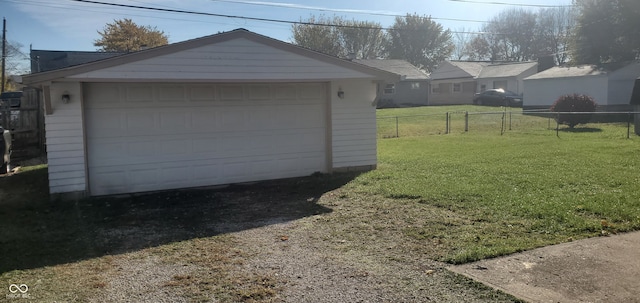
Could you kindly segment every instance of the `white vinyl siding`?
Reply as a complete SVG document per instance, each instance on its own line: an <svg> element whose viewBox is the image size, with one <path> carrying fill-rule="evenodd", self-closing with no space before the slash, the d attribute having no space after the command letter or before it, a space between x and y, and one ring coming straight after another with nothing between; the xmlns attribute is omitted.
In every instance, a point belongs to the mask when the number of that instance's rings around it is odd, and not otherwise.
<svg viewBox="0 0 640 303"><path fill-rule="evenodd" d="M530 79L524 80L524 85L523 106L528 107L550 107L560 96L575 93L588 95L594 98L599 105L607 105L607 99L608 83L606 74L596 76L585 76L579 77L557 78Z"/></svg>
<svg viewBox="0 0 640 303"><path fill-rule="evenodd" d="M64 83L51 86L51 102L54 109L54 114L46 117L45 124L48 165L48 175L50 187L50 193L79 192L85 191L86 187L86 183L84 153L84 140L83 125L81 105L81 94L80 85L72 83ZM72 94L72 100L67 104L63 104L59 97L65 92Z"/></svg>
<svg viewBox="0 0 640 303"><path fill-rule="evenodd" d="M376 108L372 104L375 98L376 84L371 81L350 81L346 82L341 82L341 86L345 88L345 99L340 99L334 98L331 106L332 112L332 134L333 168L338 169L342 168L368 166L375 166L377 162L376 145L376 127L375 112ZM336 83L332 86L337 87Z"/></svg>
<svg viewBox="0 0 640 303"><path fill-rule="evenodd" d="M135 84L98 83L86 85L87 98L86 106L88 159L91 195L99 195L213 185L302 176L327 171L326 114L326 85L319 83L297 84L175 84L143 83Z"/></svg>
<svg viewBox="0 0 640 303"><path fill-rule="evenodd" d="M242 38L156 57L131 63L75 75L69 78L76 79L97 79L97 81L112 79L178 79L186 81L222 81L226 82L245 81L280 81L287 80L299 82L303 79L307 81L328 81L332 79L367 78L373 78L371 76L357 71L275 48L246 39Z"/></svg>

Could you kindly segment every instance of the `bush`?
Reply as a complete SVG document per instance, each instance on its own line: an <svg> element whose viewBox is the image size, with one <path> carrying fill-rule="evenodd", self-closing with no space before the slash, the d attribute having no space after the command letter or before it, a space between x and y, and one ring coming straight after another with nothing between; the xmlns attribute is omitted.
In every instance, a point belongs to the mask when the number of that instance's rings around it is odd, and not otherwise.
<svg viewBox="0 0 640 303"><path fill-rule="evenodd" d="M577 94L571 94L559 97L549 109L553 112L595 112L596 110L597 104L593 98L587 95ZM579 124L586 124L591 120L592 114L560 114L556 116L556 120L558 123L567 125L572 128Z"/></svg>

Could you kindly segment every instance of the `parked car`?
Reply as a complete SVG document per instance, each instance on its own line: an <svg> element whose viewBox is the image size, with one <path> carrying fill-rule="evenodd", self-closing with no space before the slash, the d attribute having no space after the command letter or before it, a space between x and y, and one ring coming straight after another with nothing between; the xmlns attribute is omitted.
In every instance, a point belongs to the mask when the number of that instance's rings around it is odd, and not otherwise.
<svg viewBox="0 0 640 303"><path fill-rule="evenodd" d="M480 93L476 93L473 100L473 104L480 105L506 106L511 107L522 107L523 103L521 96L513 92L507 90L501 89L490 89Z"/></svg>

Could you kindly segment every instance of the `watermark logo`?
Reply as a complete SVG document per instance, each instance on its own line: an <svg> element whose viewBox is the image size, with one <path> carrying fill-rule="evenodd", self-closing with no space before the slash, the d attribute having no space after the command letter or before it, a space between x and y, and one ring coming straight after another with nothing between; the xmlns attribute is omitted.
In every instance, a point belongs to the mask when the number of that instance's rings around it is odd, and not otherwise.
<svg viewBox="0 0 640 303"><path fill-rule="evenodd" d="M28 294L29 288L26 284L10 284L8 289L10 293L6 295L6 299L30 298L30 295Z"/></svg>

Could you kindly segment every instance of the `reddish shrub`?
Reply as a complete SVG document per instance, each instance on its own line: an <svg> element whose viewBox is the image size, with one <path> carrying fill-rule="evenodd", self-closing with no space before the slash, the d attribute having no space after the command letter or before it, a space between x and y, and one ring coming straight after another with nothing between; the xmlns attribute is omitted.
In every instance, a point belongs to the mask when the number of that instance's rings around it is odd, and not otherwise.
<svg viewBox="0 0 640 303"><path fill-rule="evenodd" d="M597 104L593 98L587 95L577 94L571 94L559 97L549 109L553 112L558 112L562 113L556 116L556 120L558 123L567 125L572 128L579 124L587 124L591 119L592 114L561 114L568 112L595 112Z"/></svg>

